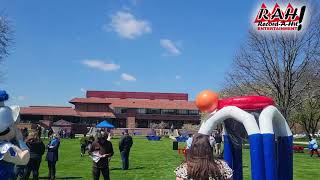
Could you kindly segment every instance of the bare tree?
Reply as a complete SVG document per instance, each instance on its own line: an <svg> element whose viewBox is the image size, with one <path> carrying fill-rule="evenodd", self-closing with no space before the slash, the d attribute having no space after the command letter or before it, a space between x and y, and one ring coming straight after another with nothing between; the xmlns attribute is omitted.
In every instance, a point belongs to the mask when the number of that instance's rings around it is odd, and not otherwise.
<svg viewBox="0 0 320 180"><path fill-rule="evenodd" d="M283 114L285 118L289 118L290 114L295 107L302 102L300 97L307 87L307 83L303 81L306 75L306 72L311 62L320 60L320 14L318 9L315 7L310 16L309 26L305 28L303 32L277 33L263 33L252 30L249 31L247 42L236 55L234 60L232 69L227 74L226 80L227 84L222 92L225 95L246 95L250 94L270 96L274 98L280 110Z"/></svg>
<svg viewBox="0 0 320 180"><path fill-rule="evenodd" d="M151 123L150 126L152 129L159 129L160 131L160 135L163 135L163 128L164 130L167 126L168 128L168 123L167 123L163 121L159 122L161 123Z"/></svg>
<svg viewBox="0 0 320 180"><path fill-rule="evenodd" d="M308 134L315 134L319 125L320 121L320 78L318 75L320 72L318 66L319 68L320 63L313 63L313 66L310 66L307 71L306 74L308 74L305 79L306 84L307 88L305 88L305 90L302 94L301 99L302 103L298 104L295 109L293 118L295 122L300 124Z"/></svg>
<svg viewBox="0 0 320 180"><path fill-rule="evenodd" d="M189 133L194 134L197 132L198 132L199 128L200 128L200 124L198 125L188 124L184 124L181 129L181 130L184 134L188 133L189 135Z"/></svg>
<svg viewBox="0 0 320 180"><path fill-rule="evenodd" d="M11 37L12 33L12 31L9 25L9 22L6 17L0 14L0 68L0 79L3 79L4 74L3 63L5 57L9 55L9 51L8 49L12 41Z"/></svg>

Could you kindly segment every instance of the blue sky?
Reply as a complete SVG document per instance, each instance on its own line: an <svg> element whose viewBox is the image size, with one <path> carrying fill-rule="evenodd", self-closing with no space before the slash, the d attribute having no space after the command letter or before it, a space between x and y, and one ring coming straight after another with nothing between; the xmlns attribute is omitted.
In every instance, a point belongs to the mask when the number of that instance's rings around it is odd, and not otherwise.
<svg viewBox="0 0 320 180"><path fill-rule="evenodd" d="M233 57L245 39L247 31L250 27L251 17L259 2L253 1L220 1L204 0L200 1L170 0L157 1L135 0L97 0L93 1L81 0L74 1L58 0L53 1L33 0L26 1L10 0L0 0L0 8L9 18L14 29L14 44L11 50L11 55L6 59L7 76L1 88L7 90L11 96L10 104L17 104L22 106L37 105L68 105L68 101L74 97L83 97L85 90L151 91L162 92L187 92L193 100L197 93L204 89L211 89L217 91L223 86L225 72L230 68Z"/></svg>

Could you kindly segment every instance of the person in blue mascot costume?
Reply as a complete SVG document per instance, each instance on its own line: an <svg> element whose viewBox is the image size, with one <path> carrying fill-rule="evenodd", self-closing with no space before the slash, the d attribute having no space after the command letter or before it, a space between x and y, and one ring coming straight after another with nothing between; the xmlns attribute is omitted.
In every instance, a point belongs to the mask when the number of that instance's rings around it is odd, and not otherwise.
<svg viewBox="0 0 320 180"><path fill-rule="evenodd" d="M14 179L14 169L16 165L25 165L28 163L30 156L29 150L24 141L20 131L16 126L20 119L19 116L20 108L17 106L13 106L11 107L5 106L4 101L8 100L9 96L5 91L0 91L0 180L10 180Z"/></svg>

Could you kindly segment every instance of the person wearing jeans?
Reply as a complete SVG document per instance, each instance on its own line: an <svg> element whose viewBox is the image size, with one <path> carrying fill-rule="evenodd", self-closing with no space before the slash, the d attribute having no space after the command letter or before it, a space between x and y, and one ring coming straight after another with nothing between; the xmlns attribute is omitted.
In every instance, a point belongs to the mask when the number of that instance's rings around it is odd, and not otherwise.
<svg viewBox="0 0 320 180"><path fill-rule="evenodd" d="M125 130L124 134L121 138L119 144L119 148L121 156L122 162L122 168L123 170L127 170L129 167L129 156L130 150L132 146L133 142L132 137L128 134L128 130Z"/></svg>

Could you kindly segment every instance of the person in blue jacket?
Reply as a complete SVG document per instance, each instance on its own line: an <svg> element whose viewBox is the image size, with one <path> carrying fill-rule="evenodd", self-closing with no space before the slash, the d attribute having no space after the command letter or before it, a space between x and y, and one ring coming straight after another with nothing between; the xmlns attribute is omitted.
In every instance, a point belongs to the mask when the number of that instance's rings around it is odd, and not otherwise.
<svg viewBox="0 0 320 180"><path fill-rule="evenodd" d="M58 160L58 152L60 144L60 142L59 138L57 134L53 134L53 137L49 142L47 146L47 148L46 161L48 162L48 166L49 170L48 179L53 180L55 179L56 171L56 163Z"/></svg>

